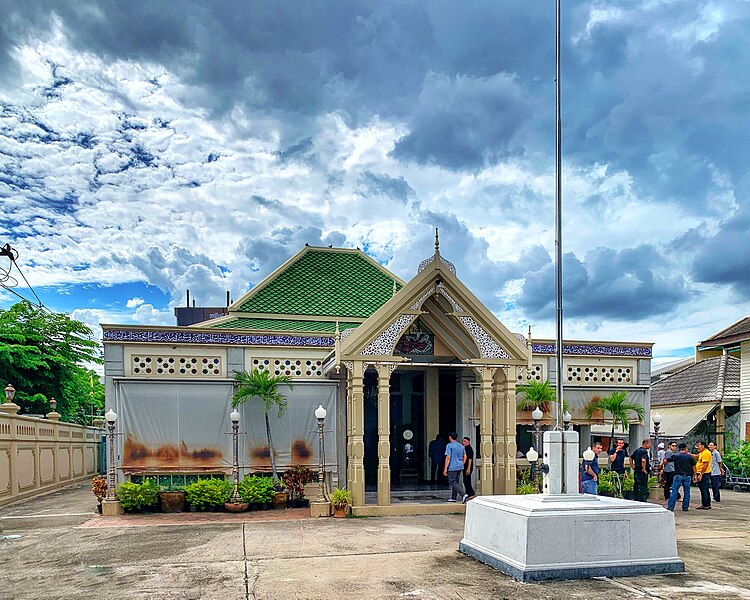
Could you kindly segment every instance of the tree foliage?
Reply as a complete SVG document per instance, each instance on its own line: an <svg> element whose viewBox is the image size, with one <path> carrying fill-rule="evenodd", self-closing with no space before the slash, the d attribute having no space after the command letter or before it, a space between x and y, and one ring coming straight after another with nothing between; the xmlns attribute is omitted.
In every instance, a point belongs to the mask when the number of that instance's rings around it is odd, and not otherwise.
<svg viewBox="0 0 750 600"><path fill-rule="evenodd" d="M629 420L633 412L641 422L645 415L645 410L643 406L637 403L630 401L626 392L622 391L614 391L608 396L602 397L588 404L586 408L587 418L592 419L595 412L602 411L608 414L611 421L611 434L610 439L614 440L614 433L616 425L620 425L623 431L627 431L629 427Z"/></svg>
<svg viewBox="0 0 750 600"><path fill-rule="evenodd" d="M527 383L517 386L517 406L523 410L532 410L538 406L543 411L548 412L556 399L556 393L549 380L543 382L533 379Z"/></svg>
<svg viewBox="0 0 750 600"><path fill-rule="evenodd" d="M49 399L53 397L58 401L57 408L63 421L84 423L92 408L98 410L104 407L104 387L100 382L97 374L86 367L86 363L101 363L99 345L88 326L63 314L51 313L24 302L19 302L6 310L0 309L0 381L3 388L9 383L17 390L14 402L23 408L21 413L44 414L50 411Z"/></svg>

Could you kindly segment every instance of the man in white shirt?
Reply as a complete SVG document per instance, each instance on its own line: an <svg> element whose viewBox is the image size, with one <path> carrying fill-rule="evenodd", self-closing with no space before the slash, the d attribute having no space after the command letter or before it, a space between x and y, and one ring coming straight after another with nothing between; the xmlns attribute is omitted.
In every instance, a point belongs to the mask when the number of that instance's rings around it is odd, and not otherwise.
<svg viewBox="0 0 750 600"><path fill-rule="evenodd" d="M711 486L713 494L713 499L715 503L720 503L720 493L721 477L725 475L726 471L722 461L722 457L714 442L709 442L709 450L712 456L712 463L710 475L711 479Z"/></svg>

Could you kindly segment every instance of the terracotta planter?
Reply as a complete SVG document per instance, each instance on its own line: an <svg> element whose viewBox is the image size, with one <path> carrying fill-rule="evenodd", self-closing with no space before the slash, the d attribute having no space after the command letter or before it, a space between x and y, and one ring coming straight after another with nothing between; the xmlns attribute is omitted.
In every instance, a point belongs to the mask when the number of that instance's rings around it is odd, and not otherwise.
<svg viewBox="0 0 750 600"><path fill-rule="evenodd" d="M287 504L288 500L288 492L276 492L273 502L274 508L283 508Z"/></svg>
<svg viewBox="0 0 750 600"><path fill-rule="evenodd" d="M342 506L333 506L334 512L333 516L336 518L344 518L346 517L348 512L349 512L349 507L348 505L344 505Z"/></svg>
<svg viewBox="0 0 750 600"><path fill-rule="evenodd" d="M165 513L169 513L184 512L186 500L186 493L183 491L162 491L158 493L161 511Z"/></svg>
<svg viewBox="0 0 750 600"><path fill-rule="evenodd" d="M235 513L242 512L246 511L250 505L248 503L240 502L228 502L224 504L225 509L229 512Z"/></svg>

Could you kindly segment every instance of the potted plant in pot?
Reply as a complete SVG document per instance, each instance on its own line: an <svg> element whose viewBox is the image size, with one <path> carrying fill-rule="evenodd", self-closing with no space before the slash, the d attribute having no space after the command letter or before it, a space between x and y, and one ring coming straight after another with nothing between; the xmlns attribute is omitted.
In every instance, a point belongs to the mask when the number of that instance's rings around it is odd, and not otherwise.
<svg viewBox="0 0 750 600"><path fill-rule="evenodd" d="M158 496L161 512L168 513L184 512L186 503L186 493L183 487L179 486L170 485L161 487Z"/></svg>
<svg viewBox="0 0 750 600"><path fill-rule="evenodd" d="M304 508L309 506L309 500L304 498L304 486L308 483L312 482L314 478L313 472L309 468L298 465L290 468L283 474L282 479L289 496L289 506L293 508Z"/></svg>
<svg viewBox="0 0 750 600"><path fill-rule="evenodd" d="M334 517L341 518L346 516L347 507L351 505L352 501L352 496L350 491L344 488L335 488L331 495L331 503L334 509Z"/></svg>
<svg viewBox="0 0 750 600"><path fill-rule="evenodd" d="M105 477L95 476L92 480L92 491L97 499L98 503L98 513L101 514L102 512L102 502L106 495L108 487L107 481Z"/></svg>

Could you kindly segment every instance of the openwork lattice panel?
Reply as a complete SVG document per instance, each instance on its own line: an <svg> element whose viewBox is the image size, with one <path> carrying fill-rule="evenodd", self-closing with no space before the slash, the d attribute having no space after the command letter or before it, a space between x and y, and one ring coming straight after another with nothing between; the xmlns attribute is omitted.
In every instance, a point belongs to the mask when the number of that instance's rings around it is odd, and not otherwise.
<svg viewBox="0 0 750 600"><path fill-rule="evenodd" d="M257 358L252 360L252 369L270 371L272 375L285 375L297 378L315 378L323 376L322 364L322 360L307 359Z"/></svg>
<svg viewBox="0 0 750 600"><path fill-rule="evenodd" d="M153 376L220 377L224 374L221 356L153 355L137 354L132 356L131 363L132 374L136 376L155 377Z"/></svg>
<svg viewBox="0 0 750 600"><path fill-rule="evenodd" d="M543 365L539 364L532 364L531 368L521 367L517 367L517 381L520 383L524 383L528 381L535 380L541 382L545 380Z"/></svg>
<svg viewBox="0 0 750 600"><path fill-rule="evenodd" d="M625 385L633 383L633 368L622 366L598 366L576 365L568 365L566 371L567 382L585 384L618 384Z"/></svg>

